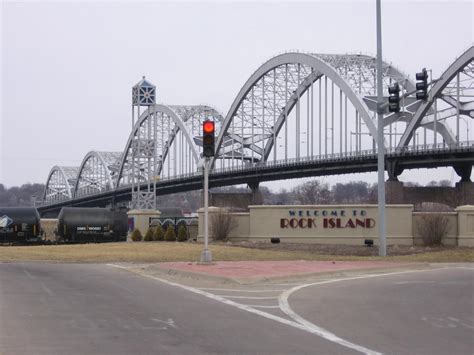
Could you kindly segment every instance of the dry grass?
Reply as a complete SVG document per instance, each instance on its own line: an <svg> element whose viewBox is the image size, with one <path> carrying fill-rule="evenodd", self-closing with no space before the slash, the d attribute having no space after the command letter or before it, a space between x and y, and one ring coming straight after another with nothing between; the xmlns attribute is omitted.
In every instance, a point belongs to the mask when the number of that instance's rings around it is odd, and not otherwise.
<svg viewBox="0 0 474 355"><path fill-rule="evenodd" d="M179 261L198 261L202 250L203 244L167 242L141 242L139 243L118 243L40 246L6 246L0 247L0 261L33 261L56 262L87 263L126 262L156 262ZM375 256L358 256L324 255L300 251L274 251L225 246L226 245L210 245L214 261L229 261L252 260L258 261L283 260L375 260L414 262L474 262L474 248L458 248L439 251L432 251L410 255L398 256L390 256L386 258L382 258Z"/></svg>

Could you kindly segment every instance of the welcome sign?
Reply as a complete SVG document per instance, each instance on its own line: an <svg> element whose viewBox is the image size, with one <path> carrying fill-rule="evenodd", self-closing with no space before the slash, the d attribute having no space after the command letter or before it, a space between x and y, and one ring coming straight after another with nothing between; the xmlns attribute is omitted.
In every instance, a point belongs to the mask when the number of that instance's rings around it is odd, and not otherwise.
<svg viewBox="0 0 474 355"><path fill-rule="evenodd" d="M287 218L280 218L280 228L284 229L288 228L293 229L314 229L318 228L329 229L343 229L347 228L351 229L364 228L374 228L376 223L374 218L367 217L367 210L363 209L313 209L299 210L289 209Z"/></svg>

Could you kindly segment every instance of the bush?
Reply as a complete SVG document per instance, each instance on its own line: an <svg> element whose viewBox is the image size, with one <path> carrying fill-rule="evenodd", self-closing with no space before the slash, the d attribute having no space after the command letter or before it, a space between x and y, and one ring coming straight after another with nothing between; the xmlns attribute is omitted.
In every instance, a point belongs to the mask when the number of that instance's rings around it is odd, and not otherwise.
<svg viewBox="0 0 474 355"><path fill-rule="evenodd" d="M228 212L221 211L211 216L210 222L210 229L214 239L220 241L224 241L228 240L228 236L232 230L238 226L237 222L235 218L232 214Z"/></svg>
<svg viewBox="0 0 474 355"><path fill-rule="evenodd" d="M146 233L144 239L144 241L153 241L153 234L154 234L152 229L150 228L149 228Z"/></svg>
<svg viewBox="0 0 474 355"><path fill-rule="evenodd" d="M178 229L177 238L177 239L179 242L183 242L187 240L188 239L187 230L185 226L184 225L180 225Z"/></svg>
<svg viewBox="0 0 474 355"><path fill-rule="evenodd" d="M142 240L142 236L141 232L137 229L134 229L132 233L131 239L133 240L131 241L137 242Z"/></svg>
<svg viewBox="0 0 474 355"><path fill-rule="evenodd" d="M165 233L164 238L167 241L176 241L176 234L174 228L174 226L170 224L170 226L169 224Z"/></svg>
<svg viewBox="0 0 474 355"><path fill-rule="evenodd" d="M153 240L156 241L163 241L164 239L164 231L161 225L162 224L158 224L154 232L153 236Z"/></svg>
<svg viewBox="0 0 474 355"><path fill-rule="evenodd" d="M442 244L442 239L447 235L448 231L448 226L449 222L447 218L440 214L430 214L422 217L417 225L417 231L422 236L423 242L425 246L438 246Z"/></svg>

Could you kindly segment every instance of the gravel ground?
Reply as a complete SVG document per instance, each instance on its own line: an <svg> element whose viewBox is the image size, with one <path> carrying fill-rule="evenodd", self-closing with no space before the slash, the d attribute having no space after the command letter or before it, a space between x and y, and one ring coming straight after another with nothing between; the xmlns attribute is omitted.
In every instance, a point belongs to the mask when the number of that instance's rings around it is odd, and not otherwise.
<svg viewBox="0 0 474 355"><path fill-rule="evenodd" d="M378 256L378 247L355 246L345 245L332 245L324 244L302 243L290 243L286 242L277 244L273 244L269 242L261 242L244 241L240 242L235 242L227 243L224 245L231 246L255 249L278 251L290 251L307 252L322 255L358 256ZM452 247L438 247L408 246L387 246L387 254L394 256L410 255L434 251L441 251L455 249Z"/></svg>

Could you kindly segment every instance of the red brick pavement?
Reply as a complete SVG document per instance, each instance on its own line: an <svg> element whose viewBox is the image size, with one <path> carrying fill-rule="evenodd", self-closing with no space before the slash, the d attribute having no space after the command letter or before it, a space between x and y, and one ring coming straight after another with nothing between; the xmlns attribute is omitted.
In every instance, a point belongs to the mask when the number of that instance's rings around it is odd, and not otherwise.
<svg viewBox="0 0 474 355"><path fill-rule="evenodd" d="M181 262L168 262L159 264L161 268L202 274L221 277L232 278L264 278L281 277L342 271L379 268L387 268L408 266L415 264L391 262L371 261L226 261L219 261L209 265L204 265L199 263Z"/></svg>

